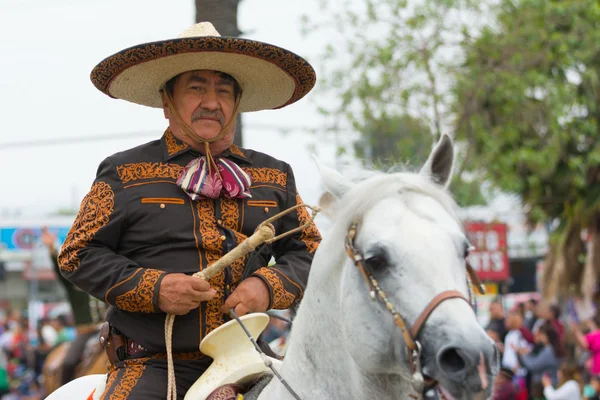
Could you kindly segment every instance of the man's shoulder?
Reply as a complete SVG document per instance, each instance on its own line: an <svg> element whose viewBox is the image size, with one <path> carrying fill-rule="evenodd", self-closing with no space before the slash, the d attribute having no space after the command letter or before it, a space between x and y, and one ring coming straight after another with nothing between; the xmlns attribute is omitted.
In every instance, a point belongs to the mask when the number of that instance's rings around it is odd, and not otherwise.
<svg viewBox="0 0 600 400"><path fill-rule="evenodd" d="M118 165L142 162L161 161L163 158L161 143L161 139L157 139L119 152L117 152L107 157L114 165Z"/></svg>
<svg viewBox="0 0 600 400"><path fill-rule="evenodd" d="M291 168L289 164L272 156L268 154L257 151L256 150L243 148L244 149L240 149L244 154L252 163L251 167L258 168L264 167L265 168L273 168L285 171Z"/></svg>

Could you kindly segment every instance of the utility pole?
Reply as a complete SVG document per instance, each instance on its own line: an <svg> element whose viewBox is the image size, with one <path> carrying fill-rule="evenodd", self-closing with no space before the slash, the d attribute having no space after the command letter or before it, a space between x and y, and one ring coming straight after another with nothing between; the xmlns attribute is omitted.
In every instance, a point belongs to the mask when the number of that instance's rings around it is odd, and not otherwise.
<svg viewBox="0 0 600 400"><path fill-rule="evenodd" d="M222 36L238 37L241 33L238 27L237 20L238 5L241 0L195 0L196 15L195 22L211 22ZM238 114L236 121L236 132L234 142L236 145L242 147L243 143L242 126L242 116Z"/></svg>

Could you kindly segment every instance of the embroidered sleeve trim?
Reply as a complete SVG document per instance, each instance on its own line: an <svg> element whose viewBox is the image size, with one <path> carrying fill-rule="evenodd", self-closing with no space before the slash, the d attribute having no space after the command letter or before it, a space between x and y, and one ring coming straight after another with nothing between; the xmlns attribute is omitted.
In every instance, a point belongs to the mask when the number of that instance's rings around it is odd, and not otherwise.
<svg viewBox="0 0 600 400"><path fill-rule="evenodd" d="M169 178L176 181L185 167L175 164L168 164L156 162L142 162L140 163L135 163L125 164L117 166L117 172L123 184L134 181L149 179L163 178L161 179Z"/></svg>
<svg viewBox="0 0 600 400"><path fill-rule="evenodd" d="M284 286L282 281L277 274L274 269L265 267L256 271L254 275L257 275L265 280L271 290L272 299L270 308L279 309L285 309L290 308L296 299L295 295L287 291Z"/></svg>
<svg viewBox="0 0 600 400"><path fill-rule="evenodd" d="M287 187L287 173L277 169L269 168L243 168L252 178L253 185L263 183L272 184L276 184L283 187Z"/></svg>
<svg viewBox="0 0 600 400"><path fill-rule="evenodd" d="M110 216L114 208L114 193L110 185L104 182L96 182L92 186L89 192L83 200L77 216L66 238L58 258L60 269L66 272L74 272L79 267L80 261L77 253L82 249L92 240L97 232L104 226L108 224Z"/></svg>
<svg viewBox="0 0 600 400"><path fill-rule="evenodd" d="M321 240L321 236L314 222L302 230L300 237L300 239L305 245L309 252L309 253L314 254ZM299 226L306 224L310 220L310 216L306 208L304 207L298 209L298 214ZM297 193L296 200L297 205L303 204L302 198Z"/></svg>
<svg viewBox="0 0 600 400"><path fill-rule="evenodd" d="M166 272L153 269L145 269L140 278L135 288L123 294L116 297L115 303L118 309L130 312L135 312L152 313L156 312L154 299L156 290L156 285L161 277Z"/></svg>

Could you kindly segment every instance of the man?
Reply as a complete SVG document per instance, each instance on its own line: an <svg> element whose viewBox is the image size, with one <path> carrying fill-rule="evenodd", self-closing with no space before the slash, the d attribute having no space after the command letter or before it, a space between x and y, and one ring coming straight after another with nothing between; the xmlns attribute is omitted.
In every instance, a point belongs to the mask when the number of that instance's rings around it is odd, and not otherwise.
<svg viewBox="0 0 600 400"><path fill-rule="evenodd" d="M508 313L508 317L506 319L506 327L508 330L504 343L504 351L501 364L503 367L511 369L519 380L524 380L528 371L520 367L517 354L516 349L531 348L530 344L525 338L522 332L527 329L523 326L523 318L518 310L513 310Z"/></svg>
<svg viewBox="0 0 600 400"><path fill-rule="evenodd" d="M90 296L77 288L61 275L58 263L58 252L56 248L56 234L50 233L46 226L41 229L42 236L41 237L42 242L47 248L50 254L54 269L58 278L65 290L71 308L76 330L76 337L69 347L62 364L61 379L62 386L74 379L77 365L81 361L85 347L89 339L98 332L98 321L93 316L90 300ZM55 345L61 342L57 338L51 343Z"/></svg>
<svg viewBox="0 0 600 400"><path fill-rule="evenodd" d="M172 342L179 399L212 361L197 350L202 338L228 320L228 313L232 308L238 314L294 307L302 297L313 255L320 241L320 235L314 224L261 250L258 255L239 260L208 282L189 275L207 267L251 235L260 223L280 212L301 203L290 166L263 153L234 147L235 119L238 112L280 108L297 101L313 88L315 81L314 70L305 60L287 50L251 40L221 37L210 23L200 23L185 31L179 38L139 45L108 57L93 69L91 79L96 87L109 96L152 107L162 108L169 126L162 138L109 157L102 162L90 191L83 201L78 215L59 256L61 272L78 287L112 305L106 318L111 325L110 334L105 336L112 365L103 399L164 399L167 388L164 329L166 314L176 314ZM299 208L274 223L277 234L305 225L310 219L307 211ZM272 255L277 264L268 267Z"/></svg>
<svg viewBox="0 0 600 400"><path fill-rule="evenodd" d="M504 342L507 331L505 324L505 318L504 311L502 303L500 299L496 299L491 302L489 308L490 320L485 330L492 330L498 333L501 342Z"/></svg>
<svg viewBox="0 0 600 400"><path fill-rule="evenodd" d="M524 303L525 308L524 323L528 330L532 331L537 319L536 311L537 307L537 300L532 298L528 300L528 301Z"/></svg>

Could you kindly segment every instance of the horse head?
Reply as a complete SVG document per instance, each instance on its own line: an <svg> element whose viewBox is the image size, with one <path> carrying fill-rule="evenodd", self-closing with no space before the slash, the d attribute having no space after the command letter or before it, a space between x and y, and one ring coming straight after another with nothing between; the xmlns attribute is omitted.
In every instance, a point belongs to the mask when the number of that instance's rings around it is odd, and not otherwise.
<svg viewBox="0 0 600 400"><path fill-rule="evenodd" d="M453 143L445 134L435 147L419 173L376 174L358 183L352 183L334 170L319 166L323 181L329 193L325 206L334 223L316 254L305 299L319 291L330 291L329 296L320 296L340 317L329 316L339 325L339 338L344 348L346 366L352 363L355 382L377 382L379 398L412 398L415 394L389 393L396 390L411 391L403 382L410 381L416 392L424 392L436 386L441 398L456 400L487 399L491 394L498 361L497 349L478 323L472 307L473 297L465 259L470 246L456 211L456 205L446 190L451 180L454 157ZM425 388L419 385L419 372L425 376Z"/></svg>

